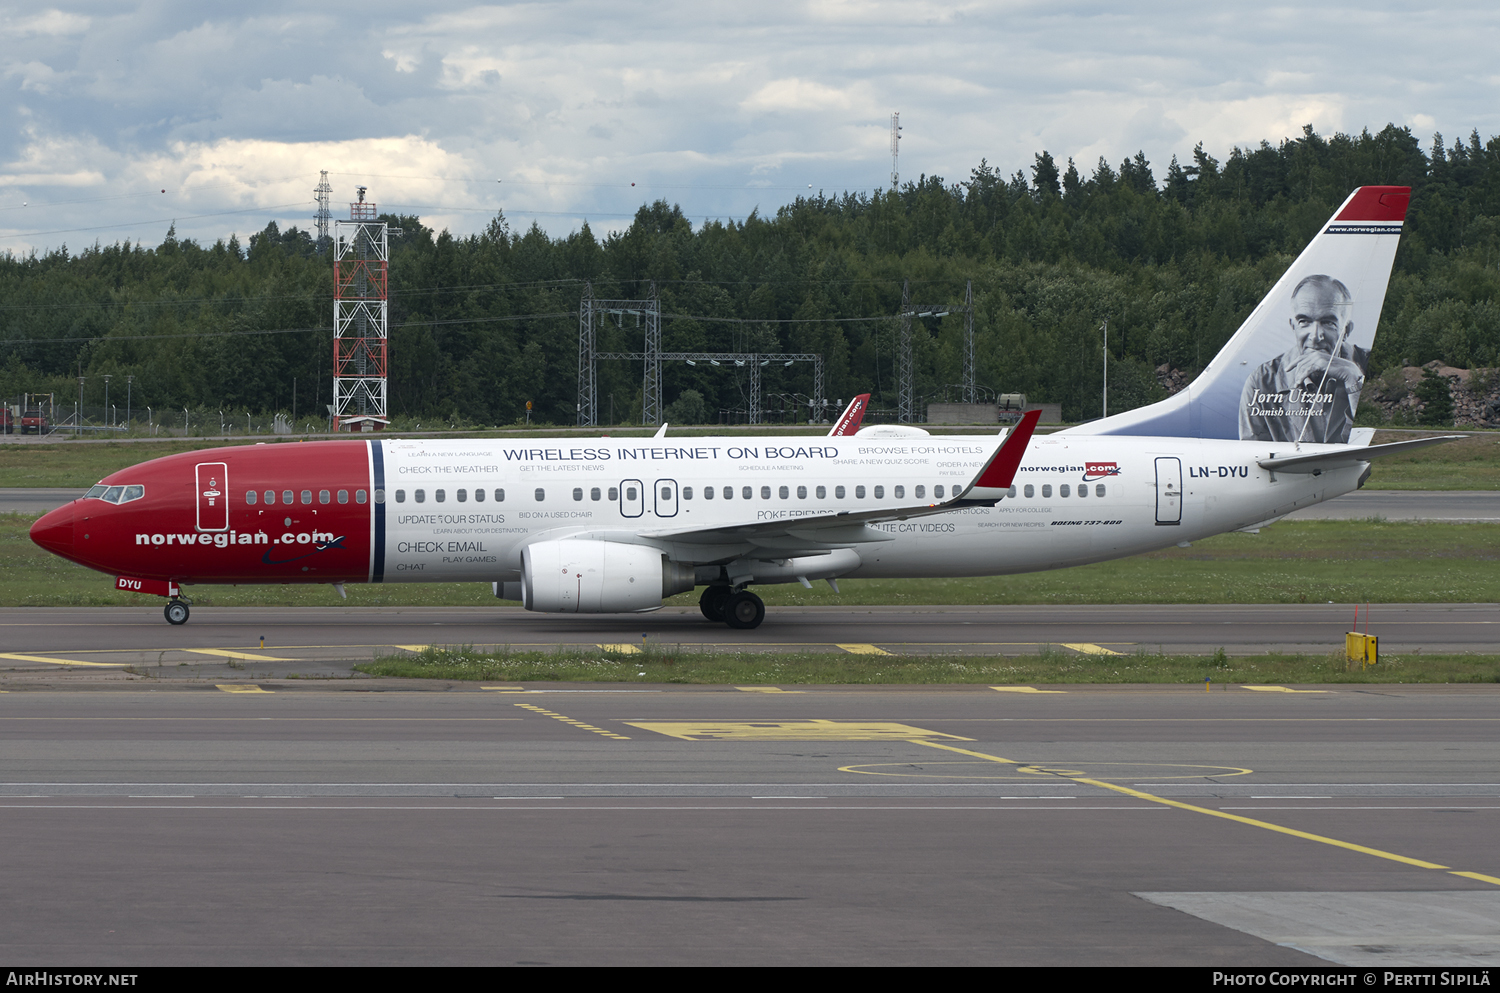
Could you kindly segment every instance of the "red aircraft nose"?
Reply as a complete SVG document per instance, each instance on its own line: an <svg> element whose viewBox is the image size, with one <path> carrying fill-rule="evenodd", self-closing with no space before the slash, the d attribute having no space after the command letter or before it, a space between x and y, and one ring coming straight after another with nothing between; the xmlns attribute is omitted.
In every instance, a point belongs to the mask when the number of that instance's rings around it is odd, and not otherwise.
<svg viewBox="0 0 1500 993"><path fill-rule="evenodd" d="M65 557L71 557L74 547L74 506L71 502L46 514L36 521L30 530L30 536L35 543L47 550Z"/></svg>

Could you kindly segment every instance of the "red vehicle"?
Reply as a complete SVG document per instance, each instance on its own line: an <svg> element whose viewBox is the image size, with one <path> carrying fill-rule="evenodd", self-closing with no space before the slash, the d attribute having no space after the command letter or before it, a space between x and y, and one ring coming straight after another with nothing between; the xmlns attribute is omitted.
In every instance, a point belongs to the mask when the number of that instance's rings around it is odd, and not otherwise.
<svg viewBox="0 0 1500 993"><path fill-rule="evenodd" d="M48 421L42 408L23 408L21 420L21 434L42 434L47 432L49 428Z"/></svg>
<svg viewBox="0 0 1500 993"><path fill-rule="evenodd" d="M15 427L15 418L9 406L0 406L0 433L9 434L13 434Z"/></svg>

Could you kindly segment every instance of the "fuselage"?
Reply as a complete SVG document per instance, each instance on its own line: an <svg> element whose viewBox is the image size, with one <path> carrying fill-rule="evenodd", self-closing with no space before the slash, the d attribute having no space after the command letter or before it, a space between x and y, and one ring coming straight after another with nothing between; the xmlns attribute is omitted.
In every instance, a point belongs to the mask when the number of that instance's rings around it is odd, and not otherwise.
<svg viewBox="0 0 1500 993"><path fill-rule="evenodd" d="M114 473L82 498L41 518L31 533L47 549L103 573L177 583L518 582L528 544L575 537L653 545L671 560L696 567L744 554L730 542L685 544L674 536L688 530L942 502L969 482L994 452L1000 437L930 437L891 439L848 437L466 440L349 440L240 446L169 456ZM1264 442L1064 434L1034 437L1007 496L996 504L871 525L880 533L859 543L840 577L952 577L1020 573L1112 559L1252 526L1357 488L1362 466L1312 474L1271 473L1256 463L1291 446ZM1307 453L1338 446L1301 446Z"/></svg>

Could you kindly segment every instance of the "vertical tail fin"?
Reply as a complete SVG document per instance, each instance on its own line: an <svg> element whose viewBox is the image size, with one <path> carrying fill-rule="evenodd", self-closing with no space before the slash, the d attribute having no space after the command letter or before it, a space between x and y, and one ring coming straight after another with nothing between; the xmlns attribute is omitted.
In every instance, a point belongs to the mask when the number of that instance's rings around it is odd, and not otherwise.
<svg viewBox="0 0 1500 993"><path fill-rule="evenodd" d="M867 393L856 396L850 403L828 434L829 437L846 436L852 436L858 431L871 395Z"/></svg>
<svg viewBox="0 0 1500 993"><path fill-rule="evenodd" d="M1347 443L1351 430L1410 195L1408 187L1368 186L1354 191L1204 370L1187 388L1165 401L1069 429L1074 434L1113 434L1301 442Z"/></svg>

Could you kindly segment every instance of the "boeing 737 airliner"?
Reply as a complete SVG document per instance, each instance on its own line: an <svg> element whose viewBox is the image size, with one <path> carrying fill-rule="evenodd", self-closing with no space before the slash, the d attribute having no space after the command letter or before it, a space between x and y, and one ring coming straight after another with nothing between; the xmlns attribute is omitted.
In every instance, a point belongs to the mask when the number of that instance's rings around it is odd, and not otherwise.
<svg viewBox="0 0 1500 993"><path fill-rule="evenodd" d="M535 611L588 613L645 611L700 585L702 614L740 629L757 627L766 612L752 585L868 577L957 577L1027 572L1113 559L1237 529L1252 529L1362 486L1373 458L1446 439L1428 439L1369 447L1372 430L1351 427L1410 193L1405 187L1363 187L1353 192L1196 381L1166 401L1034 439L1035 411L1001 436L935 436L912 426L873 426L853 433L868 397L858 398L828 437L491 440L354 440L232 447L169 456L114 473L77 500L38 519L30 533L39 546L115 577L116 588L166 596L166 620L181 625L190 612L181 587L203 583L355 583L486 581L501 596Z"/></svg>

